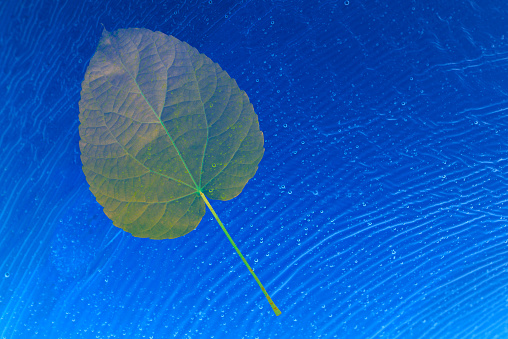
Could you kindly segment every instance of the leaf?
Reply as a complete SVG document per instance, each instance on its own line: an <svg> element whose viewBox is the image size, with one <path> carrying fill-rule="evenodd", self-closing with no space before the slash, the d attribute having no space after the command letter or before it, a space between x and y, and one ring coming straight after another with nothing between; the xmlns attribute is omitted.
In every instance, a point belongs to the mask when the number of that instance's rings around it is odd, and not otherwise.
<svg viewBox="0 0 508 339"><path fill-rule="evenodd" d="M84 174L92 192L114 225L138 237L164 239L180 237L195 229L205 213L205 201L199 197L201 192L211 199L228 200L240 194L247 182L254 176L264 152L263 135L259 128L258 119L247 96L220 66L186 43L165 34L144 29L127 29L109 33L105 29L95 54L89 64L82 85L80 108L80 148Z"/></svg>
<svg viewBox="0 0 508 339"><path fill-rule="evenodd" d="M92 192L114 225L136 236L157 239L168 239L183 236L196 228L208 207L238 254L255 279L277 316L281 313L232 239L207 199L229 200L240 194L246 184L255 174L264 152L263 139L257 117L247 96L220 66L186 43L165 34L144 29L126 29L110 33L104 30L96 52L89 64L82 85L79 120L80 146L84 174Z"/></svg>

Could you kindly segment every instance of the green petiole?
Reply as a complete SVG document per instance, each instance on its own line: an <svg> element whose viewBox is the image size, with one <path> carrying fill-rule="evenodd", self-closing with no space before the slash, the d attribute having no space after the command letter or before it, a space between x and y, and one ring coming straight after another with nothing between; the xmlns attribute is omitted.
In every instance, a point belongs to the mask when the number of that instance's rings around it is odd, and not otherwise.
<svg viewBox="0 0 508 339"><path fill-rule="evenodd" d="M269 303L276 315L276 316L280 316L281 312L274 303L262 284L244 257L241 252L232 239L226 229L204 194L200 190L200 194L205 203L208 207L219 224L225 234L241 259L248 269L250 273L251 273L263 292Z"/></svg>

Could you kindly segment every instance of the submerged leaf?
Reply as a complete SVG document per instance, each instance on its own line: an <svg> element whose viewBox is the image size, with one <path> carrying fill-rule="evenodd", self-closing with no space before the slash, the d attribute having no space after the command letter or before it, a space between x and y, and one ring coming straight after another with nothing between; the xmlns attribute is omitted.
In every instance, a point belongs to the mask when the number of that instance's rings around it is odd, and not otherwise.
<svg viewBox="0 0 508 339"><path fill-rule="evenodd" d="M144 29L125 29L111 33L104 31L96 52L88 66L82 86L79 117L80 147L84 174L92 192L114 225L138 237L165 239L182 236L195 229L205 213L205 204L200 192L212 199L229 200L240 194L245 185L254 175L264 152L263 135L259 128L257 116L247 96L220 66L186 43L165 34Z"/></svg>

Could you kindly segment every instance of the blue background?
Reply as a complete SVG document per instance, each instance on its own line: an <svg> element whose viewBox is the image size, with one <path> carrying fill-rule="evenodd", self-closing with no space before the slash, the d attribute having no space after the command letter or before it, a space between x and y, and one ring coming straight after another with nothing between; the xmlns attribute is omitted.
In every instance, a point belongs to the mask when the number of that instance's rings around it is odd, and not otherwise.
<svg viewBox="0 0 508 339"><path fill-rule="evenodd" d="M121 1L8 0L0 2L0 338L507 338L508 334L508 6L505 0L469 1L387 1L365 0L333 1ZM79 160L78 109L80 85L103 29L141 27L164 32L190 44L222 66L250 96L264 133L266 151L257 173L239 197L227 202L211 201L232 236L283 313L276 318L257 285L208 211L197 229L181 239L158 241L136 238L114 227L88 189Z"/></svg>

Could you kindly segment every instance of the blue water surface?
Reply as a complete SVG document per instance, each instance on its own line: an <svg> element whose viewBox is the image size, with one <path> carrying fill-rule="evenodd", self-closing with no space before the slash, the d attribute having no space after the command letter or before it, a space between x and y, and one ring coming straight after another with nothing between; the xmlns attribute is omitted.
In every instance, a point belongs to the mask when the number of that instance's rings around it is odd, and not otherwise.
<svg viewBox="0 0 508 339"><path fill-rule="evenodd" d="M508 328L508 3L504 0L470 1L292 0L220 0L135 1L9 0L0 2L0 338L507 338ZM109 31L137 26L157 30L185 41L221 65L250 97L264 131L266 152L256 175L235 200L211 203L283 314L276 318L256 283L208 211L196 230L181 238L161 241L135 238L112 225L89 190L80 166L78 120L81 83L104 27Z"/></svg>

